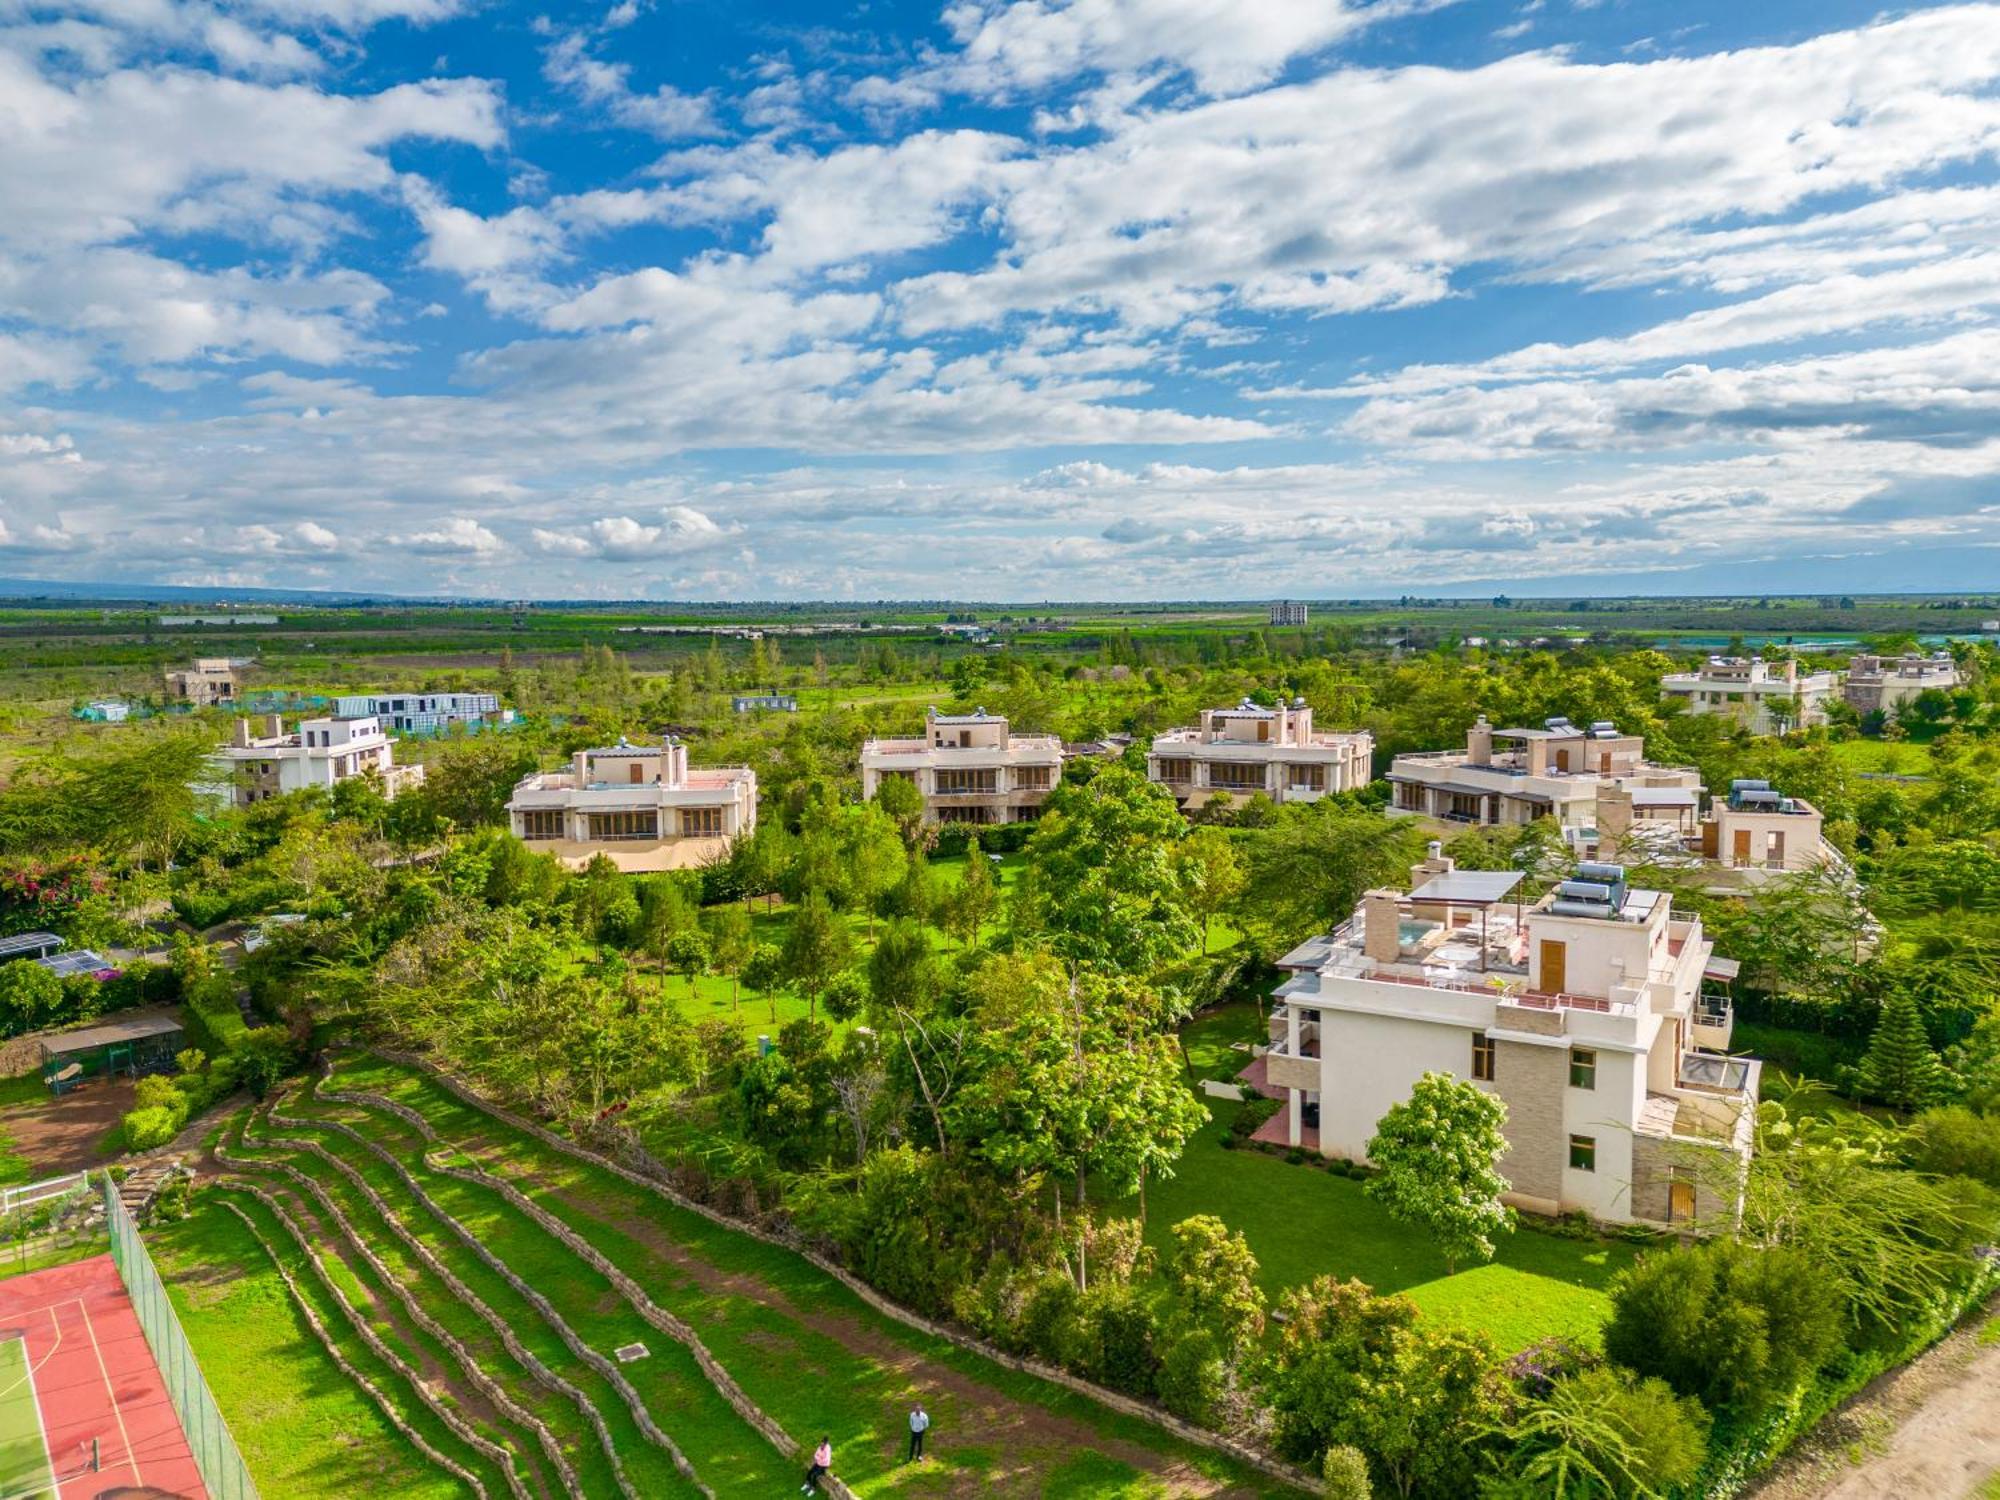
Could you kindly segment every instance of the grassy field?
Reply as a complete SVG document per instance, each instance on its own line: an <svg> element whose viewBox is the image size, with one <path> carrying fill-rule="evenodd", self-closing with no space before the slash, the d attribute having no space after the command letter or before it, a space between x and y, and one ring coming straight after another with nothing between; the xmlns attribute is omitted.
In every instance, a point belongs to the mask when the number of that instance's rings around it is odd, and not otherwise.
<svg viewBox="0 0 2000 1500"><path fill-rule="evenodd" d="M292 1302L271 1262L242 1223L216 1202L206 1202L185 1220L148 1233L148 1244L214 1395L263 1494L288 1500L346 1500L360 1494L423 1500L463 1495L464 1488L438 1475L326 1355Z"/></svg>
<svg viewBox="0 0 2000 1500"><path fill-rule="evenodd" d="M573 1250L486 1181L467 1181L445 1169L455 1163L508 1182L634 1279L660 1308L687 1321L751 1398L801 1443L831 1433L840 1474L864 1493L919 1497L978 1492L1097 1499L1191 1494L1258 1496L1286 1491L1230 1462L1060 1389L1001 1368L879 1314L799 1256L711 1223L613 1175L555 1151L402 1067L353 1055L340 1063L334 1086L382 1094L420 1113L445 1146L391 1112L328 1099L287 1098L281 1112L298 1123L246 1122L227 1149L244 1177L278 1193L310 1242L279 1251L303 1267L312 1254L382 1339L493 1440L522 1453L525 1431L462 1390L463 1370L413 1325L337 1226L341 1217L501 1386L533 1406L576 1460L583 1493L616 1494L600 1443L578 1407L539 1389L471 1305L401 1240L407 1232L603 1416L613 1449L642 1494L675 1497L693 1489L642 1435L627 1402L562 1340L564 1326L590 1350L644 1343L647 1357L621 1367L640 1402L719 1495L790 1494L799 1455L776 1451L719 1398L687 1351ZM210 1208L162 1235L162 1259L204 1357L234 1366L248 1286L271 1288L236 1267L260 1265L261 1250ZM265 1394L218 1382L217 1393L269 1494L428 1494L343 1466L339 1450L304 1456L330 1478L292 1488L274 1451L294 1421L317 1431L342 1425L286 1410L316 1385L305 1354L295 1351L284 1382ZM933 1463L902 1466L903 1412L920 1395L935 1418ZM454 1222L548 1301L534 1306L455 1234ZM312 1176L311 1194L255 1165L290 1161ZM323 1358L317 1386L354 1417L352 1389L326 1376ZM460 1438L425 1431L440 1449L463 1459L473 1452ZM398 1173L399 1166L436 1202L428 1211ZM408 1380L385 1370L380 1383L408 1395ZM366 1143L341 1134L339 1122L361 1131ZM270 1316L275 1343L291 1332ZM364 1187L380 1195L390 1218L372 1204Z"/></svg>
<svg viewBox="0 0 2000 1500"><path fill-rule="evenodd" d="M1523 1227L1502 1241L1494 1263L1448 1274L1442 1257L1421 1234L1399 1224L1363 1193L1359 1182L1248 1149L1224 1150L1219 1143L1241 1105L1209 1099L1211 1118L1184 1155L1172 1179L1151 1185L1147 1197L1147 1240L1164 1250L1174 1223L1196 1213L1214 1214L1245 1235L1259 1259L1265 1291L1272 1296L1321 1274L1359 1278L1381 1292L1404 1292L1430 1317L1487 1333L1508 1352L1551 1334L1593 1345L1609 1312L1608 1283L1635 1258L1632 1245L1573 1239ZM1197 1079L1232 1072L1249 1059L1230 1045L1262 1036L1256 1007L1232 1004L1191 1021L1182 1038Z"/></svg>
<svg viewBox="0 0 2000 1500"><path fill-rule="evenodd" d="M1929 746L1921 742L1854 739L1834 743L1829 747L1832 755L1851 772L1915 776L1927 776L1933 767Z"/></svg>

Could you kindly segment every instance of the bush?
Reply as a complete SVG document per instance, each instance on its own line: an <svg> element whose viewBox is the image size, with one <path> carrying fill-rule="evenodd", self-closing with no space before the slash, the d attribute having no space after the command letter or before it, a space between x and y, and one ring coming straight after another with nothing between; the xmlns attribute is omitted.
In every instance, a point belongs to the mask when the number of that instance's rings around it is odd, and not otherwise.
<svg viewBox="0 0 2000 1500"><path fill-rule="evenodd" d="M1916 1116L1909 1129L1912 1166L1921 1171L1944 1176L1963 1176L2000 1189L2000 1117L1979 1114L1961 1105L1929 1109Z"/></svg>
<svg viewBox="0 0 2000 1500"><path fill-rule="evenodd" d="M1323 1500L1372 1500L1373 1493L1365 1457L1359 1450L1349 1445L1341 1444L1329 1448L1322 1459Z"/></svg>
<svg viewBox="0 0 2000 1500"><path fill-rule="evenodd" d="M1127 1282L1094 1285L1082 1300L1080 1309L1084 1346L1077 1366L1082 1374L1109 1387L1145 1398L1155 1394L1158 1360L1155 1350L1156 1321L1148 1299Z"/></svg>
<svg viewBox="0 0 2000 1500"><path fill-rule="evenodd" d="M175 1111L156 1105L132 1110L124 1116L122 1126L126 1149L132 1152L148 1151L170 1142L185 1122Z"/></svg>
<svg viewBox="0 0 2000 1500"><path fill-rule="evenodd" d="M1256 1096L1245 1101L1229 1125L1230 1132L1240 1138L1246 1138L1267 1121L1274 1117L1283 1106L1282 1101Z"/></svg>
<svg viewBox="0 0 2000 1500"><path fill-rule="evenodd" d="M1578 1372L1556 1383L1547 1395L1518 1411L1506 1430L1516 1446L1504 1462L1505 1477L1485 1489L1489 1500L1536 1500L1553 1493L1585 1495L1610 1500L1634 1500L1675 1492L1695 1476L1707 1454L1709 1415L1693 1397L1678 1396L1660 1379L1637 1379L1622 1369L1599 1367Z"/></svg>
<svg viewBox="0 0 2000 1500"><path fill-rule="evenodd" d="M1226 1386L1226 1369L1216 1337L1208 1329L1192 1324L1175 1328L1162 1340L1156 1384L1161 1401L1176 1415L1199 1424L1211 1424Z"/></svg>
<svg viewBox="0 0 2000 1500"><path fill-rule="evenodd" d="M1843 1308L1839 1290L1807 1256L1785 1248L1758 1249L1723 1240L1649 1255L1620 1277L1613 1290L1613 1315L1604 1332L1604 1349L1610 1360L1640 1374L1659 1377L1680 1394L1695 1396L1707 1405L1751 1416L1788 1397L1832 1354L1840 1342Z"/></svg>

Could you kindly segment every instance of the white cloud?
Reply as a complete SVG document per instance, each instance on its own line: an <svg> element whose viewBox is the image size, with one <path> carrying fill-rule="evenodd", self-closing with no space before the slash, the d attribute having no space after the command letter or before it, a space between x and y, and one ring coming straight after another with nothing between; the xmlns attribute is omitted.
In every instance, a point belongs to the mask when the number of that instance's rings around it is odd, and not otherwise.
<svg viewBox="0 0 2000 1500"><path fill-rule="evenodd" d="M716 546L728 540L731 533L706 514L689 506L677 505L662 510L659 524L645 524L626 516L603 517L592 522L580 533L536 528L531 535L541 551L573 557L591 557L620 561L679 555Z"/></svg>
<svg viewBox="0 0 2000 1500"><path fill-rule="evenodd" d="M506 551L506 544L493 532L473 518L461 516L450 518L432 529L390 539L393 545L428 556L457 556L469 558L491 558Z"/></svg>
<svg viewBox="0 0 2000 1500"><path fill-rule="evenodd" d="M587 103L603 108L614 122L668 140L716 134L717 126L709 99L663 85L648 93L631 89L629 64L605 62L589 54L587 38L573 33L554 42L545 58L545 76ZM618 21L615 17L606 24L616 27L634 18Z"/></svg>

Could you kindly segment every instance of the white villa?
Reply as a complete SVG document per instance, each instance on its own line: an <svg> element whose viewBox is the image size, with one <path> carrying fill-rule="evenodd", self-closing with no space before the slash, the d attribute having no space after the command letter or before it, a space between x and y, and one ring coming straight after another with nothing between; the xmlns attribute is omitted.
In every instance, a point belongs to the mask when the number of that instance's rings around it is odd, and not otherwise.
<svg viewBox="0 0 2000 1500"><path fill-rule="evenodd" d="M498 694L483 692L394 692L340 696L336 700L336 712L343 716L371 715L381 719L398 732L421 734L439 733L453 724L512 723L514 711L501 709Z"/></svg>
<svg viewBox="0 0 2000 1500"><path fill-rule="evenodd" d="M578 868L602 853L628 873L696 867L727 852L730 841L754 830L757 814L757 779L750 767L689 768L685 745L670 736L657 745L635 745L623 740L614 746L576 751L568 770L532 773L518 782L507 805L511 829L520 838Z"/></svg>
<svg viewBox="0 0 2000 1500"><path fill-rule="evenodd" d="M1893 716L1915 696L1933 687L1947 692L1959 685L1960 679L1956 663L1947 650L1929 654L1907 653L1896 659L1864 654L1851 658L1844 691L1847 702L1863 715L1878 711Z"/></svg>
<svg viewBox="0 0 2000 1500"><path fill-rule="evenodd" d="M901 777L913 782L923 799L925 819L935 822L960 822L986 825L1034 820L1062 774L1063 748L1055 735L1014 735L1005 716L988 715L983 708L970 715L943 715L931 709L923 737L870 740L862 748L860 760L863 798L873 798L885 778Z"/></svg>
<svg viewBox="0 0 2000 1500"><path fill-rule="evenodd" d="M1285 1104L1255 1138L1360 1161L1380 1119L1427 1070L1472 1080L1506 1102L1508 1151L1500 1163L1517 1205L1540 1213L1582 1211L1600 1220L1668 1225L1730 1212L1735 1176L1751 1154L1760 1063L1727 1053L1733 1018L1727 998L1704 990L1734 974L1735 965L1715 958L1698 919L1677 916L1666 893L1628 887L1621 866L1587 864L1531 908L1520 906L1517 873L1459 871L1432 846L1432 856L1412 870L1413 893L1370 890L1349 923L1308 941L1278 962L1290 975L1276 991L1269 1048L1244 1071L1243 1083Z"/></svg>
<svg viewBox="0 0 2000 1500"><path fill-rule="evenodd" d="M1596 827L1598 793L1606 786L1629 791L1637 816L1671 821L1691 836L1696 830L1703 787L1698 769L1646 761L1642 736L1620 734L1612 723L1599 721L1584 729L1562 718L1550 718L1542 729L1493 729L1483 714L1469 732L1465 749L1396 755L1386 776L1392 785L1391 814L1424 816L1464 825L1523 824L1551 815L1566 834Z"/></svg>
<svg viewBox="0 0 2000 1500"><path fill-rule="evenodd" d="M268 716L263 736L254 735L249 719L238 719L231 741L219 749L215 757L228 777L231 800L241 807L312 787L328 788L357 775L376 773L390 798L423 782L423 766L396 766L391 742L374 716L302 719L296 732L286 733L282 716Z"/></svg>
<svg viewBox="0 0 2000 1500"><path fill-rule="evenodd" d="M1797 661L1768 662L1763 658L1712 656L1695 672L1666 674L1661 680L1662 697L1682 702L1690 713L1731 716L1756 735L1781 734L1825 724L1827 703L1840 695L1843 674L1831 671L1801 672Z"/></svg>
<svg viewBox="0 0 2000 1500"><path fill-rule="evenodd" d="M1235 707L1203 710L1198 727L1171 730L1154 738L1148 757L1148 780L1167 786L1185 806L1196 806L1220 791L1239 801L1261 792L1275 801L1306 801L1365 786L1372 776L1373 739L1369 733L1320 733L1313 730L1312 709L1301 699L1265 708L1246 698Z"/></svg>

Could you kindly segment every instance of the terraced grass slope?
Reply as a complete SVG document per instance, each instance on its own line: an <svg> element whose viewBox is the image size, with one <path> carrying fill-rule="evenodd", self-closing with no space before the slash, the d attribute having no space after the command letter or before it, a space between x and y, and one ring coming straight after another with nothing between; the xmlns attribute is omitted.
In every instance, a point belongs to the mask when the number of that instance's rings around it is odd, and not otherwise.
<svg viewBox="0 0 2000 1500"><path fill-rule="evenodd" d="M236 1250L288 1276L293 1322L318 1327L326 1396L374 1413L378 1442L421 1482L383 1484L358 1466L352 1493L683 1497L794 1494L807 1446L827 1432L836 1446L836 1473L857 1495L1256 1496L1291 1493L1280 1482L1062 1388L1015 1372L881 1314L803 1257L702 1217L596 1163L571 1156L460 1098L413 1068L349 1053L323 1083L298 1089L232 1125L215 1152L223 1174L202 1213L241 1216ZM907 1407L920 1397L934 1418L931 1462L902 1465ZM250 1426L253 1470L258 1467L258 1413L217 1390L230 1418ZM186 1305L196 1339L207 1312L192 1295ZM635 1344L647 1353L627 1362L613 1352Z"/></svg>

